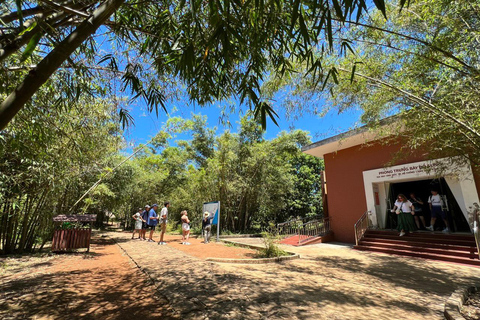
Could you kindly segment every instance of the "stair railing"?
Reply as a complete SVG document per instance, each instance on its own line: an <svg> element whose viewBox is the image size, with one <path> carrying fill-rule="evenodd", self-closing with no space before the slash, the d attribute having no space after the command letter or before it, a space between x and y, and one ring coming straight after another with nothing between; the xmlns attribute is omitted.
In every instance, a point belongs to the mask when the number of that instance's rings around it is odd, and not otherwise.
<svg viewBox="0 0 480 320"><path fill-rule="evenodd" d="M327 234L330 230L330 226L329 217L322 218L312 221L305 223L299 228L298 233L299 237L298 238L298 243L299 245L306 242L312 238L315 237Z"/></svg>
<svg viewBox="0 0 480 320"><path fill-rule="evenodd" d="M303 224L303 220L301 219L295 219L286 222L277 224L277 234L284 237L291 236L298 234L298 231L302 224Z"/></svg>
<svg viewBox="0 0 480 320"><path fill-rule="evenodd" d="M277 224L277 234L280 236L286 237L290 236L297 235L300 229L301 228L302 228L304 224L309 222L323 219L321 215L316 215L314 216L297 219L295 219L281 223Z"/></svg>
<svg viewBox="0 0 480 320"><path fill-rule="evenodd" d="M477 248L477 253L479 256L479 260L480 258L480 206L476 203L474 203L473 216L473 226L472 230L474 234L476 244Z"/></svg>
<svg viewBox="0 0 480 320"><path fill-rule="evenodd" d="M355 224L354 226L355 232L355 240L357 246L364 235L366 231L370 228L370 220L368 216L369 216L370 211L365 211L365 212Z"/></svg>

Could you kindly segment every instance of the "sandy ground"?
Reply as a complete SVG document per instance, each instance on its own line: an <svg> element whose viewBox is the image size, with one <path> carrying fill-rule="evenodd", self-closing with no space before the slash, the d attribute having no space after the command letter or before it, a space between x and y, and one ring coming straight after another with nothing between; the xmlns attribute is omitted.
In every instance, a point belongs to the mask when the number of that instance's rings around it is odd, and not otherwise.
<svg viewBox="0 0 480 320"><path fill-rule="evenodd" d="M204 260L207 256L248 257L255 253L251 250L214 243L203 244L200 239L191 239L191 246L180 245L180 236L167 237L167 245L130 239L130 233L108 232L103 237L96 237L90 254L72 254L0 258L0 319L221 319L369 319L442 319L443 303L457 287L479 282L480 269L453 264L356 251L347 246L331 244L322 244L305 247L285 247L301 255L302 259L280 263L256 265L211 263ZM235 239L235 241L258 243L259 239Z"/></svg>
<svg viewBox="0 0 480 320"><path fill-rule="evenodd" d="M122 241L123 234L112 234L126 252L150 274L161 294L165 295L176 314L185 319L346 319L403 319L443 319L443 307L450 294L460 286L476 283L480 276L480 268L447 263L356 251L347 246L334 244L322 244L303 247L283 247L301 254L301 259L281 263L254 265L209 263L180 251L170 246L159 246L151 244L148 251L138 251L133 249L131 241ZM229 239L244 242L258 243L259 239Z"/></svg>
<svg viewBox="0 0 480 320"><path fill-rule="evenodd" d="M158 294L147 275L141 272L138 268L110 238L94 237L90 253L37 255L31 256L14 256L0 259L0 319L160 319L179 319L173 313L165 298Z"/></svg>
<svg viewBox="0 0 480 320"><path fill-rule="evenodd" d="M190 245L182 245L182 235L170 235L166 234L163 238L169 247L174 248L192 256L202 259L211 257L220 258L249 259L254 258L258 255L258 251L246 248L237 247L233 247L220 242L217 243L213 237L208 244L204 244L203 238L194 236L190 237L189 240ZM140 247L143 245L143 241L135 240L131 240L139 242L136 244ZM157 241L159 240L159 235L157 234L152 238Z"/></svg>

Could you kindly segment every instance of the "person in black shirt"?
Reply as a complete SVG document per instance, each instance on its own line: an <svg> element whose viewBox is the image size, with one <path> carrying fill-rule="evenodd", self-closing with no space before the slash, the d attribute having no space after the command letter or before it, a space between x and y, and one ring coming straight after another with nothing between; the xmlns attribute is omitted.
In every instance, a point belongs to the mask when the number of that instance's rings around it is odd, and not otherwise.
<svg viewBox="0 0 480 320"><path fill-rule="evenodd" d="M142 240L146 240L146 231L148 227L146 222L148 218L148 214L150 209L150 206L149 205L145 205L145 209L142 213L142 218L144 221L142 224L142 228L141 232L140 237Z"/></svg>
<svg viewBox="0 0 480 320"><path fill-rule="evenodd" d="M416 197L414 193L410 193L410 197L409 201L411 202L414 207L414 218L418 229L420 229L420 220L422 223L424 228L426 227L425 220L423 214L423 209L422 207L424 203L422 202L420 198Z"/></svg>
<svg viewBox="0 0 480 320"><path fill-rule="evenodd" d="M209 212L205 212L204 215L204 217L202 221L202 226L204 237L204 242L205 244L209 243L210 238L211 234L211 221L212 219Z"/></svg>

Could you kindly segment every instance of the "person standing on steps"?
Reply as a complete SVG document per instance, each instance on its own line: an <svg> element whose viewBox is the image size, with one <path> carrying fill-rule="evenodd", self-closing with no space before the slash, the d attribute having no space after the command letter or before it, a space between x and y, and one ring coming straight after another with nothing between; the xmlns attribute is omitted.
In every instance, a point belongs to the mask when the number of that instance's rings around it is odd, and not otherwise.
<svg viewBox="0 0 480 320"><path fill-rule="evenodd" d="M161 231L160 240L158 243L160 245L166 245L166 242L164 242L164 235L166 230L166 226L168 221L168 208L170 205L169 201L164 203L164 208L162 208L160 215L160 227Z"/></svg>
<svg viewBox="0 0 480 320"><path fill-rule="evenodd" d="M209 243L209 241L211 234L211 219L209 211L204 213L204 217L202 220L202 227L204 238L204 242L205 244Z"/></svg>
<svg viewBox="0 0 480 320"><path fill-rule="evenodd" d="M147 203L147 205L145 205L145 210L143 210L142 214L142 218L144 221L142 224L142 228L140 237L141 237L142 240L146 240L146 231L148 228L147 222L150 209L150 207Z"/></svg>
<svg viewBox="0 0 480 320"><path fill-rule="evenodd" d="M187 215L187 211L185 210L184 209L181 213L182 231L182 244L186 245L190 245L189 241L188 243L189 238L190 228L190 221Z"/></svg>
<svg viewBox="0 0 480 320"><path fill-rule="evenodd" d="M422 223L424 228L426 228L425 220L423 215L423 211L422 207L424 203L422 202L420 198L416 197L414 193L410 193L410 197L409 201L411 202L414 207L414 217L416 225L418 229L421 229L420 224L420 220Z"/></svg>
<svg viewBox="0 0 480 320"><path fill-rule="evenodd" d="M425 229L427 229L431 231L434 231L434 227L436 219L439 217L444 221L446 228L441 232L447 233L451 232L450 231L449 225L445 211L443 211L443 200L441 196L442 195L439 195L437 190L432 190L431 195L428 200L429 205L431 212L431 219L430 226Z"/></svg>
<svg viewBox="0 0 480 320"><path fill-rule="evenodd" d="M153 234L155 230L155 228L158 223L158 217L156 211L158 207L158 205L157 204L153 204L149 212L148 220L147 221L148 227L150 230L149 238L148 240L149 242L153 242Z"/></svg>
<svg viewBox="0 0 480 320"><path fill-rule="evenodd" d="M135 222L134 229L132 235L132 239L134 239L135 232L139 233L138 234L138 239L141 240L142 224L144 221L141 215L142 211L142 208L139 208L137 213L131 217L135 220Z"/></svg>
<svg viewBox="0 0 480 320"><path fill-rule="evenodd" d="M392 210L392 212L396 212L398 219L398 223L397 230L400 231L399 236L404 236L407 232L411 232L417 230L415 225L413 216L414 212L414 207L411 202L407 200L407 199L403 194L399 194Z"/></svg>

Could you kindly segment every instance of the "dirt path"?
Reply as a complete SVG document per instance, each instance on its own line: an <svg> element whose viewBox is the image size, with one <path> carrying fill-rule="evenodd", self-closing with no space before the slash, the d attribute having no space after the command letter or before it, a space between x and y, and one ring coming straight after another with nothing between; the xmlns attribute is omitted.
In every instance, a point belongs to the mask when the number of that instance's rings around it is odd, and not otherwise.
<svg viewBox="0 0 480 320"><path fill-rule="evenodd" d="M176 319L166 299L157 293L149 278L139 270L136 266L111 239L94 236L90 254L42 255L4 258L0 259L0 319L147 319Z"/></svg>
<svg viewBox="0 0 480 320"><path fill-rule="evenodd" d="M443 319L443 303L458 286L476 282L480 275L480 269L445 263L355 251L347 247L331 245L319 245L296 249L289 247L291 251L299 251L303 258L283 263L256 265L226 264L213 264L191 256L170 246L159 246L153 243L147 243L148 250L137 250L135 244L125 239L123 234L118 233L113 235L125 251L151 275L161 294L166 296L173 309L184 319L307 319L331 320L370 319L416 319L428 320Z"/></svg>
<svg viewBox="0 0 480 320"><path fill-rule="evenodd" d="M198 243L183 247L177 238L168 238L169 245L161 246L156 243L131 240L129 233L109 232L105 235L115 240L117 244L107 238L96 238L90 254L29 256L0 259L0 319L189 319L258 319L345 320L442 319L443 303L458 286L476 283L480 277L480 269L444 263L354 251L347 247L326 244L290 249L301 254L302 259L282 263L255 265L209 263L203 259L208 256L229 255L242 255L240 248L213 243L206 245ZM251 239L237 239L241 241L255 241Z"/></svg>

